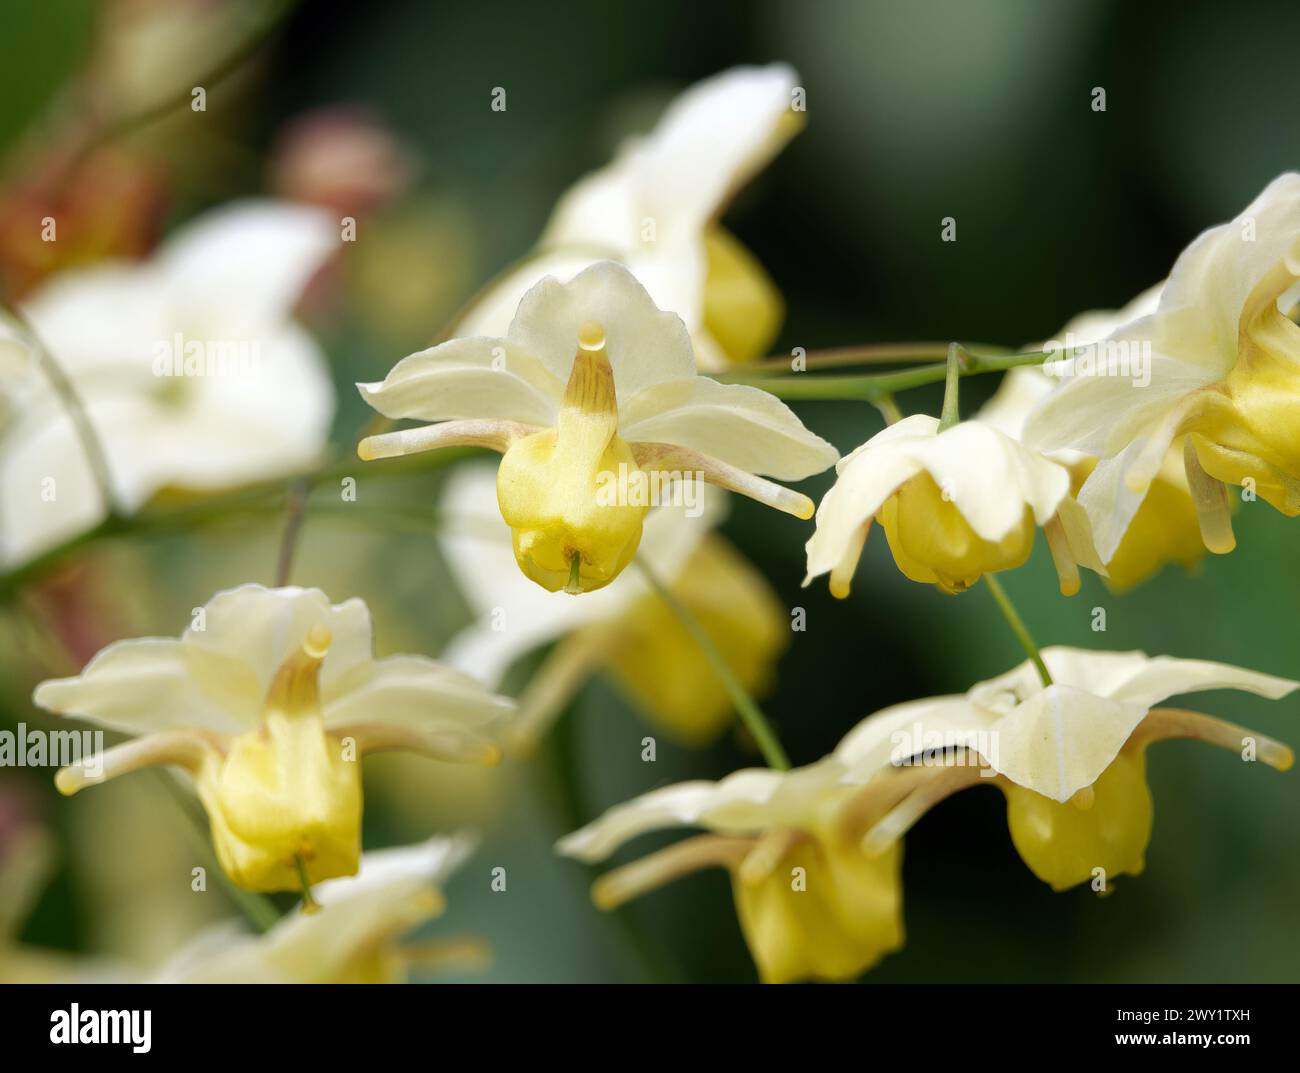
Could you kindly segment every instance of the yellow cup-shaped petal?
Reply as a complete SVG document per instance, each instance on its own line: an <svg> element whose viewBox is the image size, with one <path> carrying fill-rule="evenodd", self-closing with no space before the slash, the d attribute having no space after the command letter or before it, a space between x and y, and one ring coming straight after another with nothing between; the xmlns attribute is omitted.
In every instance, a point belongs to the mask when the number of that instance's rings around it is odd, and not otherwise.
<svg viewBox="0 0 1300 1073"><path fill-rule="evenodd" d="M745 363L765 355L776 337L784 316L784 303L778 290L756 258L730 233L719 227L713 227L706 232L707 273L704 300L704 326L732 362Z"/></svg>
<svg viewBox="0 0 1300 1073"><path fill-rule="evenodd" d="M704 746L734 720L734 707L727 692L691 634L659 596L648 593L623 618L616 626L620 639L610 658L620 682L671 737L687 745ZM761 696L772 683L776 658L789 642L790 633L785 611L760 573L724 541L710 536L700 545L672 586L675 594L695 616L747 691Z"/></svg>
<svg viewBox="0 0 1300 1073"><path fill-rule="evenodd" d="M317 680L320 662L329 643L328 631L316 626L299 652L284 662L268 692L266 713L259 728L232 739L224 757L215 754L198 776L200 794L210 817L214 842L221 865L235 882L246 889L264 891L300 889L299 861L311 883L356 873L359 865L362 799L359 763L347 754L341 742L325 732L319 704Z"/></svg>
<svg viewBox="0 0 1300 1073"><path fill-rule="evenodd" d="M587 592L607 585L628 565L637 550L649 501L649 487L627 444L617 435L618 414L613 375L605 349L605 336L598 325L587 324L580 330L578 350L556 428L532 434L514 443L504 455L498 473L498 501L504 521L512 528L515 557L525 575L550 591Z"/></svg>
<svg viewBox="0 0 1300 1073"><path fill-rule="evenodd" d="M961 592L973 585L985 573L1016 568L1024 563L1032 550L1035 527L1031 510L1026 506L1021 522L997 542L988 541L976 534L954 503L945 498L937 483L928 473L922 472L908 480L885 503L877 514L898 568L913 581L935 584L950 594Z"/></svg>
<svg viewBox="0 0 1300 1073"><path fill-rule="evenodd" d="M764 983L779 983L812 978L839 981L855 978L903 943L901 874L902 846L898 841L879 857L866 856L855 842L832 838L803 840L787 851L771 871L757 880L745 877L743 867L732 878L739 919Z"/></svg>
<svg viewBox="0 0 1300 1073"><path fill-rule="evenodd" d="M1090 789L1064 804L1013 783L1004 785L1008 806L1008 821L1014 845L1032 872L1058 892L1102 877L1107 884L1120 874L1140 875L1144 867L1144 857L1153 825L1153 805L1145 774L1145 752L1140 748L1122 750Z"/></svg>

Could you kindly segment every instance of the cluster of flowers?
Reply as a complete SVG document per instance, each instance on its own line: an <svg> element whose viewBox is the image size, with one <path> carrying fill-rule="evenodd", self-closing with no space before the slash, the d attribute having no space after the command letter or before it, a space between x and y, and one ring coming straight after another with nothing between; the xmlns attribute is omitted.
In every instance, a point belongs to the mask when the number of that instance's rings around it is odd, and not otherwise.
<svg viewBox="0 0 1300 1073"><path fill-rule="evenodd" d="M216 595L181 639L134 639L107 647L75 678L42 682L35 703L131 736L99 758L107 778L161 763L187 771L207 812L220 864L239 887L268 892L324 885L322 918L338 905L359 916L346 941L299 913L259 941L259 978L291 976L297 949L327 934L336 978L394 978L408 965L393 937L436 905L382 897L361 866L359 756L378 749L408 749L443 761L492 762L537 740L586 675L603 666L669 732L690 744L711 740L730 720L730 698L673 607L679 599L748 689L761 689L790 630L768 584L715 533L725 489L808 521L814 503L783 485L836 467L837 479L816 510L804 584L827 573L833 595L846 596L872 523L879 520L901 573L952 594L1025 562L1042 527L1066 596L1078 590L1080 565L1127 589L1166 565L1233 548L1228 485L1241 486L1290 516L1300 512L1300 330L1290 316L1300 281L1300 175L1280 176L1235 220L1202 234L1177 260L1167 281L1115 314L1087 314L1064 329L1077 348L1112 339L1150 348L1150 378L1141 384L1081 361L1060 381L1031 365L1011 371L989 406L968 421L904 417L843 458L762 387L707 377L764 354L781 322L780 296L753 256L715 222L730 195L798 130L794 72L776 66L731 71L684 94L655 129L564 196L534 256L495 284L445 342L409 356L360 393L383 417L421 422L362 440L365 461L454 446L485 447L502 454L494 476L477 461L456 470L445 491L447 551L478 617L437 663L420 655L372 659L369 614L360 599L334 605L318 590L246 586ZM603 875L593 895L606 908L705 866L730 871L740 921L764 981L853 978L902 943L901 849L904 833L938 800L986 780L1005 793L1012 841L1031 871L1057 890L1141 871L1153 821L1144 750L1159 739L1195 737L1285 770L1291 750L1239 727L1163 702L1193 691L1231 688L1280 699L1298 683L1212 662L1054 647L965 693L896 705L862 720L827 758L792 770L756 769L659 789L615 808L559 843L559 852L594 863L649 829L691 825L708 831ZM327 249L321 218L262 207L226 215L137 273L73 280L33 300L29 315L74 373L127 510L168 484L202 488L296 468L318 451L331 404L309 341L286 321L292 297ZM265 362L289 387L265 410L238 396L241 386L205 379L162 401L95 388L139 350L116 340L167 337L215 292L236 297L226 311L281 341ZM696 479L710 485L699 512L607 495L609 474ZM37 522L25 499L0 537L7 558L28 556L90 518ZM560 639L518 703L490 692L517 654ZM444 842L399 853L389 871L433 878L461 853ZM37 470L10 454L3 488L15 505L32 490L13 481ZM44 423L28 449L49 458L51 438L74 432L30 406ZM188 456L139 441L183 424ZM191 957L186 979L254 971ZM89 461L64 444L74 486L90 487ZM76 767L57 777L66 794L91 781ZM274 214L250 253L249 219ZM129 314L139 319L116 337L103 326ZM168 426L141 419L144 405L161 408ZM503 607L512 617L504 631L488 620ZM663 577L672 603L648 582Z"/></svg>

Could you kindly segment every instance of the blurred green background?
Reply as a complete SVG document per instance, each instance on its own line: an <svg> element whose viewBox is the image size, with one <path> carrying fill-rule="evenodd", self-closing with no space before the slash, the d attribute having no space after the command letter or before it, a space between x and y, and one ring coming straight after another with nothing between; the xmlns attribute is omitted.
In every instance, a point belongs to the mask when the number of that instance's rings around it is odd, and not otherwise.
<svg viewBox="0 0 1300 1073"><path fill-rule="evenodd" d="M396 359L426 342L486 279L529 249L557 196L686 85L735 64L788 60L807 89L809 125L732 206L725 221L758 256L784 293L789 314L777 349L949 338L1016 344L1052 335L1077 311L1117 306L1162 277L1190 237L1239 211L1277 173L1296 166L1299 9L1292 3L1141 5L1113 2L837 2L481 4L394 0L364 4L301 3L262 49L209 99L214 121L196 136L176 117L124 140L164 170L168 224L219 201L272 189L275 149L294 118L329 105L361 105L396 134L413 163L410 187L368 219L344 266L345 282L308 320L330 354L340 395L336 440L349 443L368 416L350 383L380 378ZM1001 794L979 789L945 802L908 836L905 869L907 945L866 977L866 981L1300 981L1300 780L1195 744L1160 744L1149 757L1157 820L1144 876L1120 879L1105 899L1082 888L1057 896L1028 872L1009 843ZM589 870L552 856L552 840L615 802L683 777L718 777L758 758L736 737L701 754L661 743L657 764L639 761L644 722L599 680L572 706L544 755L481 778L418 761L379 761L368 772L367 847L396 844L466 824L484 830L482 848L449 887L449 914L433 930L477 932L495 949L494 967L464 980L752 980L724 875L693 876L608 918L588 904ZM736 499L724 531L808 618L781 665L778 689L764 703L796 764L818 759L862 716L898 700L964 689L1023 658L984 590L951 599L901 577L878 536L870 541L848 602L833 602L822 583L800 591L807 525ZM1290 677L1300 672L1300 546L1296 526L1259 501L1237 512L1238 551L1190 576L1173 569L1120 598L1088 574L1081 595L1061 599L1046 548L1003 581L1039 641L1219 659ZM122 780L75 801L58 800L46 772L4 770L2 777L61 838L61 869L22 937L31 944L138 956L163 943L163 910L142 928L161 883L189 891L187 853L150 778ZM279 518L232 522L196 535L100 550L75 605L111 635L173 634L215 589L272 577ZM293 580L371 602L381 651L436 651L466 615L430 536L384 534L308 521ZM0 28L0 136L10 181L28 164L20 152L95 61L113 4L6 4ZM208 67L222 54L222 26L256 20L259 6L180 3L197 40L163 39L158 76ZM1197 708L1300 743L1298 704L1212 693ZM798 407L806 423L846 453L880 428L867 404L811 403ZM29 704L32 668L11 651L0 696L5 724L41 721ZM435 498L434 476L369 483L375 499ZM905 411L938 411L937 390L901 396ZM968 411L996 385L986 377L962 389ZM508 891L489 893L489 869L507 867ZM215 889L201 915L233 915ZM494 86L507 88L507 112L487 107ZM958 242L939 241L945 216L957 218ZM1106 633L1090 630L1095 607L1107 609ZM1093 87L1106 89L1106 112L1091 109ZM830 484L825 475L803 489L817 498ZM176 935L195 923L178 909Z"/></svg>

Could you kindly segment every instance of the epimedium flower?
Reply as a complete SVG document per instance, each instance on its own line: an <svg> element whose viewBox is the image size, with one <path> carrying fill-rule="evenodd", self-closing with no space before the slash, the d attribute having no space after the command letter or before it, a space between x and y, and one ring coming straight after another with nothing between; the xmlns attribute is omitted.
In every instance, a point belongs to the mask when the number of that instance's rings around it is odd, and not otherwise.
<svg viewBox="0 0 1300 1073"><path fill-rule="evenodd" d="M1106 566L1105 583L1114 591L1125 592L1153 575L1167 563L1176 563L1190 569L1199 563L1204 553L1195 503L1189 489L1183 461L1183 444L1177 440L1169 449L1147 495ZM1026 423L1032 410L1060 384L1060 379L1033 365L1009 370L992 398L975 416L1022 442ZM1061 329L1059 347L1074 349L1097 346L1121 326L1155 311L1164 283L1150 287L1122 309L1086 311L1071 320ZM1071 494L1076 500L1098 461L1092 456L1067 448L1048 452L1048 457L1066 467L1071 476Z"/></svg>
<svg viewBox="0 0 1300 1073"><path fill-rule="evenodd" d="M448 521L441 535L444 552L475 620L450 640L442 658L495 689L518 658L551 642L555 643L522 692L510 739L516 748L527 749L537 742L588 678L603 670L638 709L676 741L700 747L714 740L735 718L731 702L693 637L639 572L580 601L535 586L514 567L511 536L497 509L494 477L489 467L472 463L457 468L448 478L440 502ZM648 512L638 556L697 619L749 693L762 693L772 682L775 662L790 639L788 617L765 578L714 530L725 512L725 495L709 486L682 484L673 498Z"/></svg>
<svg viewBox="0 0 1300 1073"><path fill-rule="evenodd" d="M865 849L886 853L929 808L956 791L989 781L1005 794L1012 842L1032 873L1059 891L1096 878L1141 873L1153 823L1153 804L1146 778L1146 749L1154 742L1181 737L1208 742L1285 771L1293 764L1290 747L1209 715L1160 705L1174 695L1233 688L1276 700L1290 694L1300 683L1220 663L1146 655L1141 652L1098 652L1055 646L1040 653L1052 680L1045 686L1031 660L996 678L976 684L964 695L936 697L890 708L861 723L862 743L847 739L839 751L853 779L869 784L879 776L881 758L875 746L885 729L898 736L888 763L897 770L911 770L915 782L863 839Z"/></svg>
<svg viewBox="0 0 1300 1073"><path fill-rule="evenodd" d="M901 839L864 841L928 776L927 770L891 766L900 720L883 713L856 726L826 758L789 771L745 768L717 782L698 780L658 788L614 808L557 843L558 852L588 863L604 860L626 843L652 830L702 826L706 831L606 873L593 884L592 897L599 908L608 909L704 868L721 867L729 873L741 927L764 982L779 983L803 979L850 980L903 945Z"/></svg>
<svg viewBox="0 0 1300 1073"><path fill-rule="evenodd" d="M369 610L359 598L333 606L321 590L247 585L216 594L179 639L145 638L116 642L98 653L77 677L44 681L35 689L34 703L53 712L90 720L133 739L59 771L55 782L64 795L148 766L171 765L189 774L208 815L220 865L239 886L260 891L288 890L357 871L362 803L360 756L377 750L404 749L445 761L495 763L500 757L497 739L514 706L465 676L415 654L373 659Z"/></svg>
<svg viewBox="0 0 1300 1073"><path fill-rule="evenodd" d="M314 339L290 317L299 294L338 243L338 232L325 212L285 203L255 200L216 209L175 232L149 260L139 263L107 262L58 274L24 300L22 311L69 379L104 450L115 509L131 514L162 490L215 491L313 466L325 445L335 401L325 358ZM16 382L7 385L8 405L0 404L0 562L15 565L100 522L108 511L73 420L35 360L28 360Z"/></svg>
<svg viewBox="0 0 1300 1073"><path fill-rule="evenodd" d="M357 453L367 461L455 445L485 446L503 454L496 487L501 515L512 530L515 558L524 574L548 591L589 592L611 583L634 557L651 502L666 482L689 475L746 495L802 519L813 516L811 500L758 475L796 481L829 467L838 455L831 445L807 430L783 402L755 387L725 384L697 375L690 338L680 317L660 310L627 267L606 260L584 270L567 283L544 278L523 297L506 337L456 339L403 358L381 383L358 385L363 397L384 416L436 423L363 439Z"/></svg>
<svg viewBox="0 0 1300 1073"><path fill-rule="evenodd" d="M1101 459L1079 494L1091 520L1102 560L1111 559L1164 465L1169 448L1181 439L1187 484L1197 508L1204 546L1223 554L1235 547L1226 485L1240 485L1290 517L1300 513L1300 424L1295 417L1300 396L1300 329L1290 317L1300 273L1300 173L1279 175L1236 219L1203 232L1177 259L1153 311L1118 328L1106 339L1105 357L1079 368L1030 415L1025 440L1038 449L1075 448ZM1121 374L1125 357L1149 363L1149 374L1140 380Z"/></svg>
<svg viewBox="0 0 1300 1073"><path fill-rule="evenodd" d="M1032 549L1036 527L1044 528L1063 592L1070 596L1079 588L1078 564L1098 568L1087 529L1069 496L1070 476L1064 467L1032 451L994 427L974 419L942 429L938 419L918 413L889 426L838 462L836 481L817 509L815 534L808 540L806 586L816 577L829 573L831 594L845 598L873 521L881 524L897 567L911 580L933 584L948 593L961 593L986 573L1012 569L1024 563Z"/></svg>
<svg viewBox="0 0 1300 1073"><path fill-rule="evenodd" d="M540 240L538 253L491 286L458 325L457 335L504 335L523 293L548 274L566 280L598 259L617 259L631 269L661 308L675 310L689 328L700 367L713 371L763 355L774 339L784 314L781 296L755 257L716 220L733 194L770 160L802 125L802 116L792 108L797 78L790 66L775 64L764 67L738 67L703 81L676 98L651 134L628 143L610 164L582 179L560 199Z"/></svg>
<svg viewBox="0 0 1300 1073"><path fill-rule="evenodd" d="M154 974L155 983L251 983L344 984L407 983L412 971L483 964L487 949L477 940L461 938L408 941L408 933L444 912L445 899L439 889L474 849L472 837L436 837L418 845L366 852L356 876L329 880L312 890L316 909L298 907L262 935L251 935L236 924L219 924L200 933Z"/></svg>
<svg viewBox="0 0 1300 1073"><path fill-rule="evenodd" d="M865 818L854 805L864 796L862 787L843 785L841 767L831 759L788 772L757 769L740 770L718 782L694 781L659 788L615 808L557 843L558 852L589 863L604 859L630 839L655 829L702 826L710 833L693 836L603 875L592 887L593 901L607 911L662 885L702 869L720 867L730 874L739 922L764 983L780 983L809 978L844 980L856 977L903 944L900 842L880 854L865 854L860 845Z"/></svg>

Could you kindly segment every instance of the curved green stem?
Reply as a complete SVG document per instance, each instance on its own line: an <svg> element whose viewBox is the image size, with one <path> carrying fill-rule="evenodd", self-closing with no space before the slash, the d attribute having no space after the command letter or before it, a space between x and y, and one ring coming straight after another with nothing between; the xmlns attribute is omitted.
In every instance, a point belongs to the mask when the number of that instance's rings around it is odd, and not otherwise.
<svg viewBox="0 0 1300 1073"><path fill-rule="evenodd" d="M1044 687L1052 686L1052 678L1037 646L1019 614L1002 586L991 573L985 573L983 579L1012 631L1035 666Z"/></svg>
<svg viewBox="0 0 1300 1073"><path fill-rule="evenodd" d="M904 390L944 381L949 373L947 360L938 363L884 373L849 376L814 376L790 373L779 375L740 370L719 374L717 378L727 382L748 384L759 387L780 398L790 400L857 400L878 403L884 397ZM994 356L977 355L966 351L968 360L959 364L958 375L963 376L1006 370L1024 365L1038 365L1057 355L1047 352L1036 352Z"/></svg>
<svg viewBox="0 0 1300 1073"><path fill-rule="evenodd" d="M767 764L776 770L788 771L791 764L776 734L766 716L741 683L698 620L671 592L658 578L644 560L637 558L635 562L650 586L689 632L723 685L744 724L753 736Z"/></svg>
<svg viewBox="0 0 1300 1073"><path fill-rule="evenodd" d="M106 451L71 380L25 315L15 307L4 305L0 308L35 355L50 385L72 422L75 434L86 457L95 484L110 518L117 514Z"/></svg>

